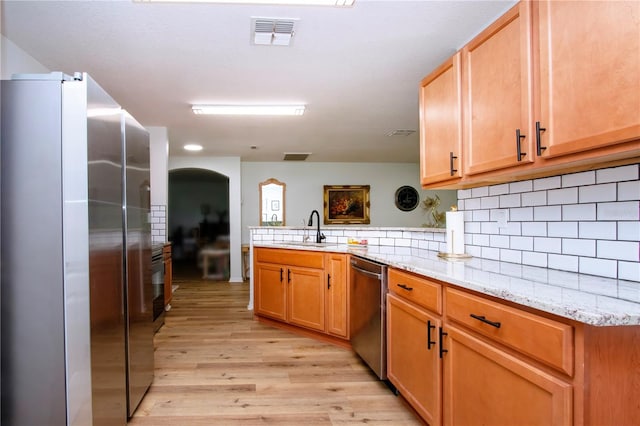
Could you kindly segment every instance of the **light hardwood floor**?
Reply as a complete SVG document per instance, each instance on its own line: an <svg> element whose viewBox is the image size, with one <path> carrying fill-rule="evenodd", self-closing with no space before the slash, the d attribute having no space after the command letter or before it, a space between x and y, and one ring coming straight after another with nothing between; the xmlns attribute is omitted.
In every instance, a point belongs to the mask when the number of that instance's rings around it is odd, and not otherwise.
<svg viewBox="0 0 640 426"><path fill-rule="evenodd" d="M181 282L174 295L171 311L167 312L165 324L155 336L155 375L154 382L129 423L133 426L248 425L335 425L353 423L364 423L372 425L418 425L422 424L389 389L375 377L352 351L264 325L254 320L251 312L247 310L249 288L247 283L233 284L202 281Z"/></svg>

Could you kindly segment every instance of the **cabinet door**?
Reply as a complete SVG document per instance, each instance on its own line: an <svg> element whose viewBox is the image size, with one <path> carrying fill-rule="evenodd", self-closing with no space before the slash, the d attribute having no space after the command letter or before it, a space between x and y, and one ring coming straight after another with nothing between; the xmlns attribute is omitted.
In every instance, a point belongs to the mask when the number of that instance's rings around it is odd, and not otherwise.
<svg viewBox="0 0 640 426"><path fill-rule="evenodd" d="M392 294L387 294L387 370L389 379L412 406L430 425L441 425L442 374L436 336L441 324L439 319Z"/></svg>
<svg viewBox="0 0 640 426"><path fill-rule="evenodd" d="M255 309L256 313L281 320L286 320L286 289L284 277L286 273L286 269L281 265L256 263L254 275L255 287Z"/></svg>
<svg viewBox="0 0 640 426"><path fill-rule="evenodd" d="M465 176L530 163L535 159L532 129L531 27L530 2L524 0L510 10L465 46L462 52L462 68L464 123L464 144Z"/></svg>
<svg viewBox="0 0 640 426"><path fill-rule="evenodd" d="M572 386L501 350L453 326L447 325L446 333L443 345L448 352L444 354L444 424L449 425L524 425L535 426L568 425L572 424Z"/></svg>
<svg viewBox="0 0 640 426"><path fill-rule="evenodd" d="M324 271L320 270L304 268L291 267L288 268L286 277L288 290L288 322L297 325L320 331L325 331L325 312Z"/></svg>
<svg viewBox="0 0 640 426"><path fill-rule="evenodd" d="M167 258L169 259L165 258L164 263L164 305L167 306L171 302L172 298L172 261L171 257Z"/></svg>
<svg viewBox="0 0 640 426"><path fill-rule="evenodd" d="M537 20L539 33L540 101L539 125L547 131L541 132L541 145L546 148L542 153L542 157L553 157L606 147L613 151L635 150L636 154L640 151L640 142L627 147L611 145L640 138L640 1L588 1L582 2L540 1L537 13Z"/></svg>
<svg viewBox="0 0 640 426"><path fill-rule="evenodd" d="M461 178L462 120L460 61L460 52L456 54L428 76L422 80L419 93L420 133L420 163L421 183L423 187L453 184Z"/></svg>
<svg viewBox="0 0 640 426"><path fill-rule="evenodd" d="M327 332L340 337L348 338L348 273L347 265L348 265L347 255L331 253L326 255L326 300L327 322Z"/></svg>

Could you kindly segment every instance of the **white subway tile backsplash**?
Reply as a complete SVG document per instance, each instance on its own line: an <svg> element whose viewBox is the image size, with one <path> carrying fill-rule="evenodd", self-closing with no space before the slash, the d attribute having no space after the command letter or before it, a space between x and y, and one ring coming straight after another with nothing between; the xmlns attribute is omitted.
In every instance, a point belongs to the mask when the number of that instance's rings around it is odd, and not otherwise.
<svg viewBox="0 0 640 426"><path fill-rule="evenodd" d="M485 222L490 220L490 210L474 210L473 213L473 221L476 222Z"/></svg>
<svg viewBox="0 0 640 426"><path fill-rule="evenodd" d="M501 184L499 185L490 186L489 188L489 196L501 195L510 193L509 192L509 184Z"/></svg>
<svg viewBox="0 0 640 426"><path fill-rule="evenodd" d="M566 238L562 240L562 253L565 254L582 256L595 257L596 255L596 244L595 240L579 239L574 239Z"/></svg>
<svg viewBox="0 0 640 426"><path fill-rule="evenodd" d="M509 221L533 221L533 207L524 207L520 208L510 208Z"/></svg>
<svg viewBox="0 0 640 426"><path fill-rule="evenodd" d="M578 188L572 188L556 189L547 191L547 205L566 204L576 204L578 201Z"/></svg>
<svg viewBox="0 0 640 426"><path fill-rule="evenodd" d="M482 222L481 225L481 232L485 234L497 234L499 233L498 228L498 226L496 222Z"/></svg>
<svg viewBox="0 0 640 426"><path fill-rule="evenodd" d="M578 238L578 222L549 222L547 227L548 237L559 237Z"/></svg>
<svg viewBox="0 0 640 426"><path fill-rule="evenodd" d="M597 242L597 257L600 258L622 260L627 261L640 262L640 242L620 241L613 241L601 240Z"/></svg>
<svg viewBox="0 0 640 426"><path fill-rule="evenodd" d="M640 221L636 222L617 222L618 227L617 238L619 240L640 241Z"/></svg>
<svg viewBox="0 0 640 426"><path fill-rule="evenodd" d="M485 197L481 198L481 208L484 209L491 209L500 207L500 198L499 196L495 196L493 197Z"/></svg>
<svg viewBox="0 0 640 426"><path fill-rule="evenodd" d="M533 185L531 180L525 180L527 181L522 181L510 183L509 186L509 192L513 194L514 193L530 192L533 188Z"/></svg>
<svg viewBox="0 0 640 426"><path fill-rule="evenodd" d="M471 198L472 196L472 190L470 189L463 189L457 191L457 196L458 200Z"/></svg>
<svg viewBox="0 0 640 426"><path fill-rule="evenodd" d="M562 210L561 206L539 206L534 208L534 221L560 221L562 218Z"/></svg>
<svg viewBox="0 0 640 426"><path fill-rule="evenodd" d="M589 171L585 172L562 175L562 187L569 187L576 186L591 185L595 183L595 171Z"/></svg>
<svg viewBox="0 0 640 426"><path fill-rule="evenodd" d="M625 202L601 203L597 203L597 220L610 220L635 221L640 220L640 202L636 201L627 201Z"/></svg>
<svg viewBox="0 0 640 426"><path fill-rule="evenodd" d="M379 244L382 246L394 246L394 242L395 242L393 238L380 238L379 240Z"/></svg>
<svg viewBox="0 0 640 426"><path fill-rule="evenodd" d="M588 274L602 276L612 278L617 278L617 262L614 260L602 259L587 257L579 257L579 271L577 272Z"/></svg>
<svg viewBox="0 0 640 426"><path fill-rule="evenodd" d="M640 263L636 262L618 262L618 277L619 279L635 281L640 281Z"/></svg>
<svg viewBox="0 0 640 426"><path fill-rule="evenodd" d="M639 170L639 166L640 165L636 164L624 166L604 169L596 170L596 182L598 183L617 182L631 180L636 180L640 179Z"/></svg>
<svg viewBox="0 0 640 426"><path fill-rule="evenodd" d="M543 237L547 236L547 222L522 222L522 235L525 236L543 236Z"/></svg>
<svg viewBox="0 0 640 426"><path fill-rule="evenodd" d="M476 198L477 197L485 197L489 195L489 191L487 186L483 187L480 187L474 188L470 191L472 191L472 197Z"/></svg>
<svg viewBox="0 0 640 426"><path fill-rule="evenodd" d="M476 233L480 233L481 229L480 223L476 222L465 222L465 233L468 234Z"/></svg>
<svg viewBox="0 0 640 426"><path fill-rule="evenodd" d="M519 222L508 222L506 227L502 228L498 228L501 235L522 235L521 227L521 223Z"/></svg>
<svg viewBox="0 0 640 426"><path fill-rule="evenodd" d="M510 248L515 250L528 251L533 251L533 237L512 236L510 239Z"/></svg>
<svg viewBox="0 0 640 426"><path fill-rule="evenodd" d="M481 257L485 259L500 260L500 251L498 248L488 247L482 247L481 252Z"/></svg>
<svg viewBox="0 0 640 426"><path fill-rule="evenodd" d="M571 256L555 254L549 254L548 259L548 267L554 269L574 272L578 272L579 266L579 258L576 256Z"/></svg>
<svg viewBox="0 0 640 426"><path fill-rule="evenodd" d="M584 186L579 188L579 202L582 203L601 202L612 201L616 201L616 183L609 183L607 184L594 185Z"/></svg>
<svg viewBox="0 0 640 426"><path fill-rule="evenodd" d="M596 204L575 204L571 205L562 205L562 221L583 221L596 220Z"/></svg>
<svg viewBox="0 0 640 426"><path fill-rule="evenodd" d="M601 239L616 240L617 230L616 222L580 222L578 228L579 232L578 234L579 238L584 239Z"/></svg>
<svg viewBox="0 0 640 426"><path fill-rule="evenodd" d="M519 194L511 194L509 195L501 195L499 198L499 208L520 207L521 205L521 195Z"/></svg>
<svg viewBox="0 0 640 426"><path fill-rule="evenodd" d="M538 252L553 253L561 253L562 244L562 240L560 238L536 237L534 237L534 251Z"/></svg>
<svg viewBox="0 0 640 426"><path fill-rule="evenodd" d="M520 265L522 275L542 270L530 266L542 267L546 273L566 274L566 280L576 279L575 286L582 285L583 277L578 282L574 272L640 282L640 164L463 190L458 190L459 210L464 211L466 252L483 260L483 267L495 263L497 270L510 264ZM341 227L327 227L325 232L331 242L346 243L346 236L368 238L370 245L379 244L384 251L410 254L413 250L446 251L445 232L409 230L404 231ZM298 231L272 228L267 231L252 229L251 236L256 241L282 240L283 235ZM166 226L166 206L152 206L152 225ZM164 238L165 229L153 229L155 239ZM506 226L498 228L497 220L504 214L507 218Z"/></svg>
<svg viewBox="0 0 640 426"><path fill-rule="evenodd" d="M465 200L465 210L476 210L481 208L481 198L471 198Z"/></svg>
<svg viewBox="0 0 640 426"><path fill-rule="evenodd" d="M544 190L560 188L561 186L561 176L552 176L554 177L541 178L533 181L533 191L540 191Z"/></svg>
<svg viewBox="0 0 640 426"><path fill-rule="evenodd" d="M524 251L522 254L522 263L525 265L544 267L547 267L547 254L543 253Z"/></svg>
<svg viewBox="0 0 640 426"><path fill-rule="evenodd" d="M636 200L640 200L640 180L638 181L622 182L617 184L618 188L618 196L617 200L620 201Z"/></svg>
<svg viewBox="0 0 640 426"><path fill-rule="evenodd" d="M518 264L522 263L522 252L518 250L502 249L500 251L500 260L505 262L518 263Z"/></svg>
<svg viewBox="0 0 640 426"><path fill-rule="evenodd" d="M471 243L472 245L483 246L489 246L490 244L490 236L485 234L473 234Z"/></svg>
<svg viewBox="0 0 640 426"><path fill-rule="evenodd" d="M489 244L491 247L504 248L509 248L510 246L510 238L509 236L499 235L490 235L490 239Z"/></svg>
<svg viewBox="0 0 640 426"><path fill-rule="evenodd" d="M536 192L530 192L521 194L521 206L525 207L528 206L541 206L547 204L547 191L538 191Z"/></svg>

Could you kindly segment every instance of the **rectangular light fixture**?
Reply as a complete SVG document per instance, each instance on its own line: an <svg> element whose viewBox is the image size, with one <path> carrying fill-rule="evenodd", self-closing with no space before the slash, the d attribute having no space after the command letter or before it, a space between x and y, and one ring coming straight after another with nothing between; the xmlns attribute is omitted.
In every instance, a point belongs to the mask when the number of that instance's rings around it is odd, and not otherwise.
<svg viewBox="0 0 640 426"><path fill-rule="evenodd" d="M193 105L192 110L195 114L226 115L297 115L299 116L304 114L306 107L307 106L299 104L301 105Z"/></svg>
<svg viewBox="0 0 640 426"><path fill-rule="evenodd" d="M291 5L314 6L324 6L347 7L354 6L355 0L133 0L136 2L147 3L160 2L185 3L215 3L238 4L276 5Z"/></svg>

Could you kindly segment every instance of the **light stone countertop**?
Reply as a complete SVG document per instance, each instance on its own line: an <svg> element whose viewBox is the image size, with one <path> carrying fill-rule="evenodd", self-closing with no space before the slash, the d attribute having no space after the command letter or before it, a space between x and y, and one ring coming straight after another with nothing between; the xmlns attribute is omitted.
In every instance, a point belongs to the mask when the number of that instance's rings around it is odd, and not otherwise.
<svg viewBox="0 0 640 426"><path fill-rule="evenodd" d="M590 325L599 326L640 325L640 282L619 280L497 261L477 258L462 261L456 260L445 260L438 257L436 252L406 247L377 246L361 247L331 244L319 247L297 243L275 242L256 242L253 247L266 247L331 252L350 253L397 268L456 285L462 288L472 290Z"/></svg>

